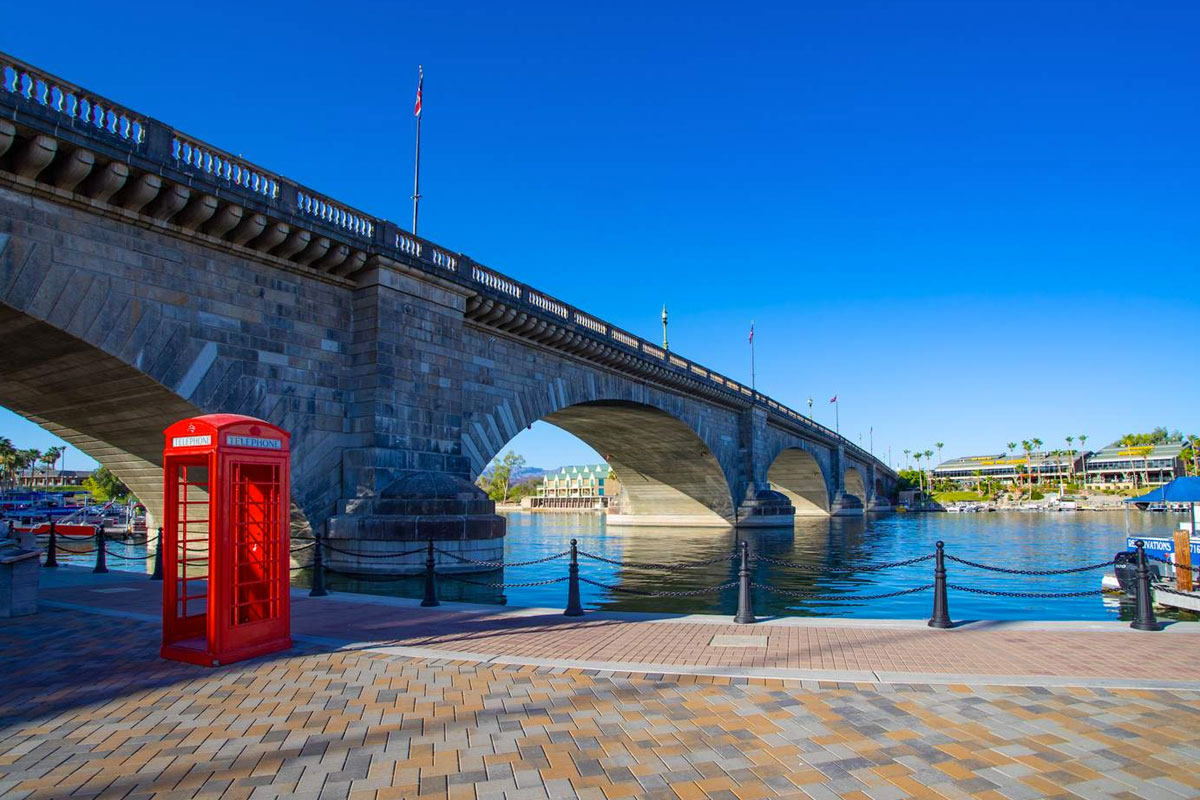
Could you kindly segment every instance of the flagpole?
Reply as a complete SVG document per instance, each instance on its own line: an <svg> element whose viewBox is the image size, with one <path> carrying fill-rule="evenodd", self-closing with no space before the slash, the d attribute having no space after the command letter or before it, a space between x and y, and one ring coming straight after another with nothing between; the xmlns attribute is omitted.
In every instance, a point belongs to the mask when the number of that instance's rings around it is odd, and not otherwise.
<svg viewBox="0 0 1200 800"><path fill-rule="evenodd" d="M752 374L752 392L756 393L756 382L755 359L754 336L754 322L752 319L750 340L751 350Z"/></svg>
<svg viewBox="0 0 1200 800"><path fill-rule="evenodd" d="M420 147L422 111L419 107L416 116L416 145L414 175L413 206L412 232L415 237L418 232L418 208L420 196L419 186ZM418 100L420 97L423 80L423 68L419 66Z"/></svg>
<svg viewBox="0 0 1200 800"><path fill-rule="evenodd" d="M834 404L835 406L835 432L840 438L840 400L835 400Z"/></svg>

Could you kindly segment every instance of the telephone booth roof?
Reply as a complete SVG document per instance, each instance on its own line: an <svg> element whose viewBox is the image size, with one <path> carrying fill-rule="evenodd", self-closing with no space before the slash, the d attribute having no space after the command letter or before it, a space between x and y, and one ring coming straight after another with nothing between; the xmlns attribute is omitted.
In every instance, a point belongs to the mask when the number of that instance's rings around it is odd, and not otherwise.
<svg viewBox="0 0 1200 800"><path fill-rule="evenodd" d="M210 414L180 420L166 428L164 432L167 452L180 451L194 452L211 450L217 447L248 447L258 450L265 449L288 450L290 434L284 429L253 417L234 414Z"/></svg>

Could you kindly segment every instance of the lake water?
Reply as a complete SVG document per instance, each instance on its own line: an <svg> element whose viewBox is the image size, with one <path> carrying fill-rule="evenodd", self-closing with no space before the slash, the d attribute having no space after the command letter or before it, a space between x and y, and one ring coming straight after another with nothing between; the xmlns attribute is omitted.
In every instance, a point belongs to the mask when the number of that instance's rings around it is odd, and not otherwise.
<svg viewBox="0 0 1200 800"><path fill-rule="evenodd" d="M908 619L929 618L933 591L880 600L859 601L856 596L897 591L933 582L933 561L879 571L866 571L862 567L932 553L936 541L944 540L947 553L978 562L1017 569L1048 569L1078 566L1107 560L1124 547L1126 535L1169 536L1183 518L1177 514L1129 512L934 514L887 514L867 517L801 518L792 530L726 530L706 528L607 528L602 515L509 513L504 559L509 562L535 559L568 549L570 538L578 539L580 549L615 561L661 563L708 560L733 551L740 536L756 554L837 572L817 572L756 561L753 581L785 590L837 596L828 600L795 599L762 590L754 590L756 614ZM951 589L948 600L952 619L1110 620L1131 618L1132 608L1107 597L1040 599L993 597ZM608 586L652 592L704 589L737 580L737 563L731 561L675 572L621 566L580 558L581 576ZM584 608L626 611L733 614L736 609L736 587L714 595L649 598L585 584L580 586ZM1072 592L1098 589L1103 570L1056 576L1024 576L990 572L947 562L949 583L969 587L1014 592ZM497 590L441 578L438 591L441 600L556 608L565 606L567 583ZM330 573L326 582L331 590L420 598L423 590L422 578L360 579ZM542 564L462 576L476 582L534 582L567 575L566 558ZM294 585L308 586L309 572L295 572ZM59 558L65 563L91 563L91 558ZM110 561L110 569L126 567L126 563ZM131 556L146 552L130 547Z"/></svg>

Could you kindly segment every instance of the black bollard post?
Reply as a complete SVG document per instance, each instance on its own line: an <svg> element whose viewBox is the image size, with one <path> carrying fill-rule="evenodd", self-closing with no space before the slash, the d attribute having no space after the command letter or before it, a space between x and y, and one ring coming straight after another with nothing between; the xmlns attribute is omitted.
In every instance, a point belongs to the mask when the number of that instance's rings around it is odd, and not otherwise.
<svg viewBox="0 0 1200 800"><path fill-rule="evenodd" d="M581 605L580 595L577 539L572 539L570 543L570 558L568 592L568 600L567 605L564 616L582 616L584 612Z"/></svg>
<svg viewBox="0 0 1200 800"><path fill-rule="evenodd" d="M54 568L58 566L57 555L56 529L54 520L50 520L50 524L49 539L46 560L43 566L49 568Z"/></svg>
<svg viewBox="0 0 1200 800"><path fill-rule="evenodd" d="M93 570L94 573L107 573L108 571L106 564L105 538L103 525L97 525L95 534L96 544L96 559L95 566Z"/></svg>
<svg viewBox="0 0 1200 800"><path fill-rule="evenodd" d="M7 521L7 538L15 539L15 522L11 519Z"/></svg>
<svg viewBox="0 0 1200 800"><path fill-rule="evenodd" d="M328 590L326 589L324 577L323 554L322 539L314 530L314 555L312 568L313 572L312 585L309 596L312 597L323 597L328 595Z"/></svg>
<svg viewBox="0 0 1200 800"><path fill-rule="evenodd" d="M440 605L437 596L434 553L434 545L431 538L428 542L427 555L425 569L425 586L424 597L420 605L423 607L431 607Z"/></svg>
<svg viewBox="0 0 1200 800"><path fill-rule="evenodd" d="M1136 599L1136 608L1134 620L1129 627L1139 630L1148 631L1162 631L1163 624L1157 621L1153 608L1153 596L1150 581L1150 573L1144 549L1144 541L1139 539L1135 541L1137 556Z"/></svg>
<svg viewBox="0 0 1200 800"><path fill-rule="evenodd" d="M154 582L163 580L163 527L157 528L157 546L154 561L153 572L151 578Z"/></svg>
<svg viewBox="0 0 1200 800"><path fill-rule="evenodd" d="M738 624L751 624L757 622L753 610L753 603L751 591L751 573L749 561L748 545L747 541L741 541L741 562L739 572L739 582L738 607L734 622Z"/></svg>
<svg viewBox="0 0 1200 800"><path fill-rule="evenodd" d="M948 612L948 604L946 574L944 558L944 542L938 541L936 545L934 592L934 602L932 615L928 622L928 626L941 629L948 629L954 627Z"/></svg>

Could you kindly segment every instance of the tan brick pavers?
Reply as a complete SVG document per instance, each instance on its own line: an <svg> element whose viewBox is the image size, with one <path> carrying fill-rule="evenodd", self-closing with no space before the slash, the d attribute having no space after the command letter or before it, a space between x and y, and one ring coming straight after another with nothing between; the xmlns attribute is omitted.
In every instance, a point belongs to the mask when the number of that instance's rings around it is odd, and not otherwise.
<svg viewBox="0 0 1200 800"><path fill-rule="evenodd" d="M154 623L75 610L47 609L37 616L0 622L0 797L169 797L726 798L886 798L1200 797L1200 732L1194 720L1200 692L817 683L745 678L676 677L398 657L367 650L326 650L307 643L288 653L214 670L158 660L158 627Z"/></svg>

